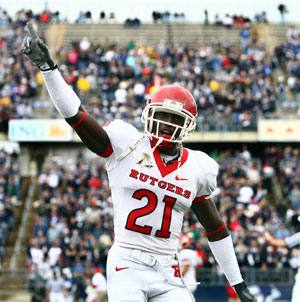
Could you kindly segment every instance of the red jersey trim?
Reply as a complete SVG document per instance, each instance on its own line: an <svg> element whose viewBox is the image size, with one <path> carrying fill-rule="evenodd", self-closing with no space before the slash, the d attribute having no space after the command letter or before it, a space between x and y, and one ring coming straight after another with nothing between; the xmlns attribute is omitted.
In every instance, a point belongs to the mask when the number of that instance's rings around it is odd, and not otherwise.
<svg viewBox="0 0 300 302"><path fill-rule="evenodd" d="M204 195L196 197L193 201L193 203L200 203L204 201L205 199L206 201L206 198L210 195Z"/></svg>
<svg viewBox="0 0 300 302"><path fill-rule="evenodd" d="M113 121L109 120L107 121L106 121L103 127L105 127L109 125L109 124Z"/></svg>
<svg viewBox="0 0 300 302"><path fill-rule="evenodd" d="M107 150L102 151L104 152L99 153L100 156L106 158L110 156L113 152L113 149L111 143L109 143L109 144L106 149Z"/></svg>
<svg viewBox="0 0 300 302"><path fill-rule="evenodd" d="M162 159L159 151L157 147L154 151L154 158L157 166L163 178L164 177L178 169L178 160L174 160L174 161L167 165L165 165ZM183 152L181 160L181 167L185 163L188 157L188 150L184 148L183 147Z"/></svg>
<svg viewBox="0 0 300 302"><path fill-rule="evenodd" d="M77 121L71 125L72 128L76 128L77 127L86 119L88 115L86 111L84 111L81 115L78 121Z"/></svg>
<svg viewBox="0 0 300 302"><path fill-rule="evenodd" d="M210 236L214 236L225 228L225 224L223 221L222 224L214 231L210 232L206 232L206 234Z"/></svg>

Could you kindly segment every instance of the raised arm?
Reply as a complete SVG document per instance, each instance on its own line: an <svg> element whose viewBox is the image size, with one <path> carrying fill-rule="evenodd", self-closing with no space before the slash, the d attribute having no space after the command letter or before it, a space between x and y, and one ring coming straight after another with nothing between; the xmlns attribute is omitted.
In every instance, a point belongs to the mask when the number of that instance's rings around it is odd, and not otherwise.
<svg viewBox="0 0 300 302"><path fill-rule="evenodd" d="M274 237L268 232L265 233L265 238L269 244L274 246L277 247L287 247L287 246L286 242L282 239L277 239Z"/></svg>
<svg viewBox="0 0 300 302"><path fill-rule="evenodd" d="M286 247L291 248L300 244L300 232L298 232L284 239L277 239L268 232L265 233L265 238L269 244L270 244L277 247Z"/></svg>
<svg viewBox="0 0 300 302"><path fill-rule="evenodd" d="M82 106L79 98L71 88L64 80L59 71L57 66L53 61L50 55L47 47L39 37L32 25L29 21L27 25L28 34L24 39L22 46L22 51L31 61L35 65L41 70L45 81L45 84L51 99L54 105L61 115L75 130L85 145L93 152L100 155L108 155L111 147L109 137L103 128L97 123L95 119L86 112Z"/></svg>
<svg viewBox="0 0 300 302"><path fill-rule="evenodd" d="M213 201L209 199L203 199L201 200L196 200L192 205L192 209L199 221L205 229L209 242L210 249L219 265L225 274L227 279L237 292L241 301L244 302L253 302L258 301L250 292L242 278L233 245L232 239Z"/></svg>
<svg viewBox="0 0 300 302"><path fill-rule="evenodd" d="M103 156L105 152L109 152L110 145L111 146L109 138L107 134L101 125L91 116L84 110L80 105L78 113L74 117L66 118L66 120L70 126L74 129L83 142L89 149L95 153Z"/></svg>

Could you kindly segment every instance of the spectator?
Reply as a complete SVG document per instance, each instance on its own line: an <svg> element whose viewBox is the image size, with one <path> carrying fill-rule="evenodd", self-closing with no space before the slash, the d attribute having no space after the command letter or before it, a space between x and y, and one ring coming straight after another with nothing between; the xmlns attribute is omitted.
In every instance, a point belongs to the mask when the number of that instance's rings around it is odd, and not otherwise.
<svg viewBox="0 0 300 302"><path fill-rule="evenodd" d="M160 19L161 21L161 13L157 12L158 11L153 11L152 14L153 23L157 23Z"/></svg>
<svg viewBox="0 0 300 302"><path fill-rule="evenodd" d="M39 267L43 262L44 257L44 253L42 249L39 246L37 239L32 239L31 241L31 245L29 249L29 254L32 260L32 263L35 264Z"/></svg>
<svg viewBox="0 0 300 302"><path fill-rule="evenodd" d="M20 189L19 168L15 154L10 154L6 152L4 149L0 149L0 267L2 267L5 255L5 250L6 242L9 236L9 232L15 227L15 209L20 203L19 199ZM40 259L41 254L37 250L37 263ZM36 245L37 249L39 247Z"/></svg>
<svg viewBox="0 0 300 302"><path fill-rule="evenodd" d="M247 52L247 49L249 45L251 40L251 36L250 29L248 28L243 28L243 30L242 28L240 32L241 44L241 48L243 52Z"/></svg>
<svg viewBox="0 0 300 302"><path fill-rule="evenodd" d="M214 21L215 25L219 25L217 26L223 25L223 23L218 14L215 15L215 20Z"/></svg>
<svg viewBox="0 0 300 302"><path fill-rule="evenodd" d="M56 271L53 271L53 278L47 282L47 288L48 292L49 302L59 302L64 301L63 290L64 292L64 282L62 278L57 275Z"/></svg>
<svg viewBox="0 0 300 302"><path fill-rule="evenodd" d="M86 293L87 295L86 302L92 302L97 301L97 292L96 287L95 287L91 284L89 284L86 288Z"/></svg>
<svg viewBox="0 0 300 302"><path fill-rule="evenodd" d="M206 8L204 11L204 23L205 25L209 25L209 21L208 12Z"/></svg>
<svg viewBox="0 0 300 302"><path fill-rule="evenodd" d="M51 266L55 266L59 260L60 257L62 253L62 250L59 245L60 244L59 239L55 239L53 242L53 246L49 249L48 253L49 257L49 262ZM55 224L53 221L53 225L55 226Z"/></svg>
<svg viewBox="0 0 300 302"><path fill-rule="evenodd" d="M78 275L79 276L74 277L74 285L75 289L74 296L75 301L82 302L86 302L87 295L85 289L86 291L86 287L85 282L82 276Z"/></svg>
<svg viewBox="0 0 300 302"><path fill-rule="evenodd" d="M111 23L115 23L116 21L115 13L114 12L110 12L108 22Z"/></svg>
<svg viewBox="0 0 300 302"><path fill-rule="evenodd" d="M281 4L278 5L278 10L280 14L281 18L281 22L284 23L285 19L285 14L289 13L288 12L286 5L281 3Z"/></svg>
<svg viewBox="0 0 300 302"><path fill-rule="evenodd" d="M39 15L39 21L42 23L49 23L51 20L51 15L49 11L45 10Z"/></svg>
<svg viewBox="0 0 300 302"><path fill-rule="evenodd" d="M294 183L288 195L288 199L291 204L295 210L300 210L300 183Z"/></svg>
<svg viewBox="0 0 300 302"><path fill-rule="evenodd" d="M85 15L85 19L86 23L90 23L88 24L92 23L92 15L91 11L86 11Z"/></svg>
<svg viewBox="0 0 300 302"><path fill-rule="evenodd" d="M102 272L100 268L95 268L93 277L92 278L92 285L96 288L97 296L97 301L99 302L103 302L107 301L106 290L106 279Z"/></svg>
<svg viewBox="0 0 300 302"><path fill-rule="evenodd" d="M223 22L222 22L225 27L229 29L232 27L233 23L232 16L231 18L229 14L226 14L223 20Z"/></svg>
<svg viewBox="0 0 300 302"><path fill-rule="evenodd" d="M101 24L102 23L105 21L106 17L106 15L104 11L101 11L99 16Z"/></svg>

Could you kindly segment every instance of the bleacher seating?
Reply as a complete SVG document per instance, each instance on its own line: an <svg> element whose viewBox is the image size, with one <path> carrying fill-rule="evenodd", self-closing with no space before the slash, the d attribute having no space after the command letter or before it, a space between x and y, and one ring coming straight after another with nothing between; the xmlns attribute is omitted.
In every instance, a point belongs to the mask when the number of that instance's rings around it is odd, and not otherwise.
<svg viewBox="0 0 300 302"><path fill-rule="evenodd" d="M81 38L86 37L92 41L96 44L99 43L99 44L110 45L115 43L119 45L124 46L133 41L140 43L144 45L154 45L167 40L167 34L166 25L160 24L148 24L142 25L137 28L131 28L125 27L121 24L65 24L64 27L64 44L69 49L72 41L76 41ZM60 25L52 25L53 29Z"/></svg>

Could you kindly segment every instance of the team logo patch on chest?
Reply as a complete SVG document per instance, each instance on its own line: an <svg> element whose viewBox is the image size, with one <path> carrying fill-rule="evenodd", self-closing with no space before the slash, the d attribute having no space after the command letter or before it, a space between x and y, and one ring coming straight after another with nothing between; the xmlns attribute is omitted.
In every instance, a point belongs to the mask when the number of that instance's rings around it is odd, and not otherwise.
<svg viewBox="0 0 300 302"><path fill-rule="evenodd" d="M153 166L151 159L151 156L147 153L143 152L145 153L142 153L140 157L137 160L137 164L141 165L143 167L150 168L154 167Z"/></svg>
<svg viewBox="0 0 300 302"><path fill-rule="evenodd" d="M138 181L149 184L152 186L174 193L187 199L191 198L191 191L182 188L169 182L164 181L154 177L145 173L140 172L134 169L131 169L129 176L130 177Z"/></svg>

